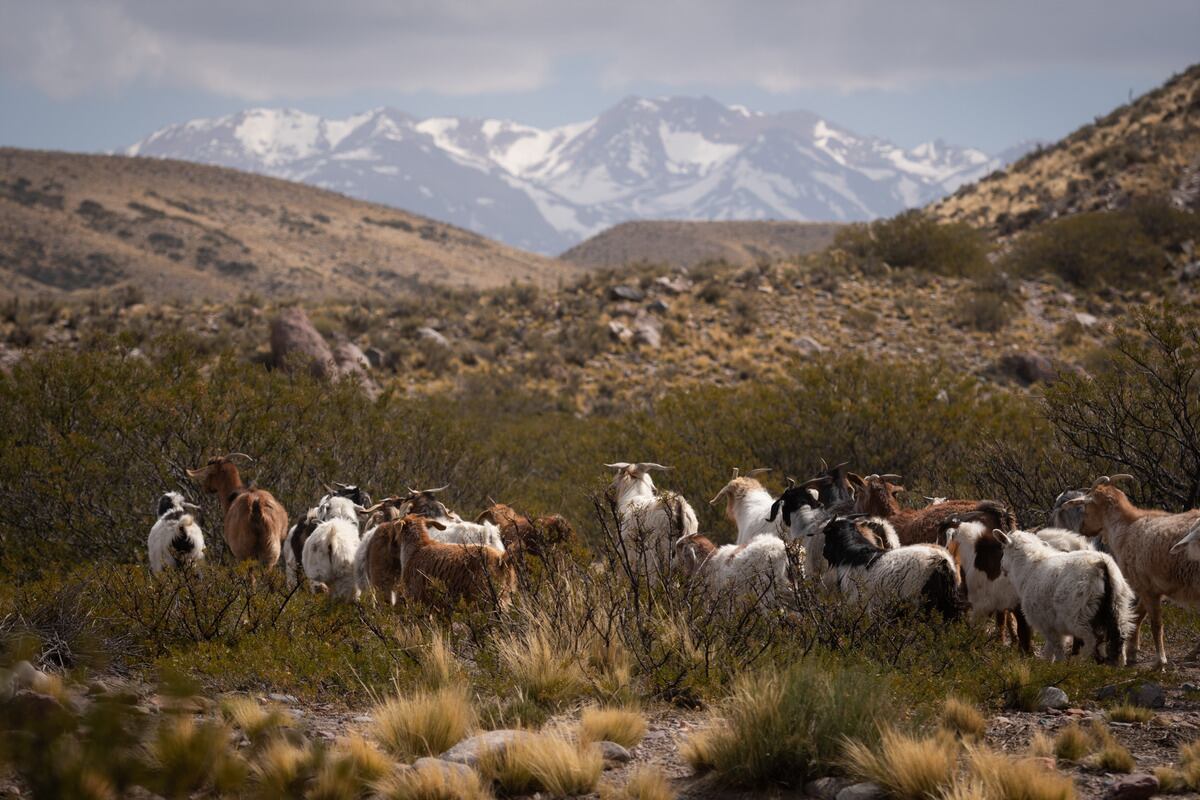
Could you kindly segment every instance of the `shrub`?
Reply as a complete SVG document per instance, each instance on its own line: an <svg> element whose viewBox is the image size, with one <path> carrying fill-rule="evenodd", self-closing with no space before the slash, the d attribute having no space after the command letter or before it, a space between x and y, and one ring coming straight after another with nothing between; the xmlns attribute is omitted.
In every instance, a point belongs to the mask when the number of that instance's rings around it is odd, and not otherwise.
<svg viewBox="0 0 1200 800"><path fill-rule="evenodd" d="M883 263L898 268L914 268L945 275L964 276L981 275L989 270L986 240L982 233L963 223L942 223L918 210L910 210L891 218L865 224L846 226L837 232L834 246L846 251L867 267Z"/></svg>
<svg viewBox="0 0 1200 800"><path fill-rule="evenodd" d="M1022 235L1002 262L1004 268L1016 275L1053 274L1076 286L1089 287L1106 284L1118 286L1142 287L1165 276L1169 262L1161 248L1144 232L1132 214L1111 212L1088 212L1068 216L1046 223Z"/></svg>
<svg viewBox="0 0 1200 800"><path fill-rule="evenodd" d="M628 748L637 745L646 734L647 727L645 717L638 712L619 708L602 707L590 707L583 710L579 726L581 742L586 743L601 741L611 741Z"/></svg>
<svg viewBox="0 0 1200 800"><path fill-rule="evenodd" d="M981 738L986 731L987 724L984 717L977 708L956 697L948 697L943 706L940 723L943 728L961 738Z"/></svg>
<svg viewBox="0 0 1200 800"><path fill-rule="evenodd" d="M1153 773L1159 784L1159 794L1170 794L1181 793L1188 790L1188 782L1181 771L1172 767L1163 765L1154 768Z"/></svg>
<svg viewBox="0 0 1200 800"><path fill-rule="evenodd" d="M512 682L520 692L535 704L550 706L577 697L586 690L587 684L581 668L572 653L557 645L548 632L535 626L520 633L514 633L502 639L496 646L506 679Z"/></svg>
<svg viewBox="0 0 1200 800"><path fill-rule="evenodd" d="M846 762L851 773L861 779L874 782L883 787L889 796L901 800L921 800L939 795L941 789L953 783L957 767L958 747L953 737L945 735L920 738L889 729L884 732L874 747L853 740L846 744Z"/></svg>
<svg viewBox="0 0 1200 800"><path fill-rule="evenodd" d="M483 755L477 766L481 774L496 782L502 793L510 795L525 795L543 791L557 797L566 797L590 793L595 787L603 770L603 758L598 748L582 747L556 735L537 734L517 739L507 746Z"/></svg>
<svg viewBox="0 0 1200 800"><path fill-rule="evenodd" d="M1093 743L1090 736L1077 723L1072 722L1060 730L1054 741L1054 754L1057 758L1071 762L1077 762L1089 755L1093 748Z"/></svg>
<svg viewBox="0 0 1200 800"><path fill-rule="evenodd" d="M777 784L803 785L808 779L840 765L844 739L854 739L871 748L879 739L879 726L889 721L893 714L887 695L878 677L848 665L833 670L811 658L777 673L770 671L740 678L708 728L690 737L682 748L685 759L697 769L712 769L721 781L730 785L756 787Z"/></svg>
<svg viewBox="0 0 1200 800"><path fill-rule="evenodd" d="M339 740L322 764L316 775L313 785L306 796L306 800L354 800L365 795L371 786L388 774L393 765L390 759L361 737L353 735Z"/></svg>
<svg viewBox="0 0 1200 800"><path fill-rule="evenodd" d="M1141 723L1148 722L1154 718L1154 712L1147 708L1130 704L1121 704L1109 708L1106 713L1107 718L1111 721L1127 723Z"/></svg>
<svg viewBox="0 0 1200 800"><path fill-rule="evenodd" d="M1092 736L1095 746L1095 753L1093 757L1094 766L1105 771L1121 773L1127 773L1132 772L1136 764L1130 752L1117 741L1108 727L1096 720L1092 726Z"/></svg>
<svg viewBox="0 0 1200 800"><path fill-rule="evenodd" d="M393 755L403 760L412 760L419 757L438 755L463 739L473 729L476 720L474 710L465 690L460 687L447 687L433 691L421 690L405 697L392 698L373 709L372 731L376 739Z"/></svg>

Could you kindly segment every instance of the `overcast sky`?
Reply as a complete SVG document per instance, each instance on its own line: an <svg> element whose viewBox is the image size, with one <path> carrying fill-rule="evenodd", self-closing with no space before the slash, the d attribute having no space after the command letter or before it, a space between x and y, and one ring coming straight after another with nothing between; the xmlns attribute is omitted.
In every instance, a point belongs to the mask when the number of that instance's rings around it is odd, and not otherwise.
<svg viewBox="0 0 1200 800"><path fill-rule="evenodd" d="M765 111L807 108L861 133L882 135L906 146L937 137L994 151L1023 139L1054 139L1200 60L1200 0L821 0L602 0L337 0L0 0L0 144L100 151L123 146L168 123L227 113L251 106L288 106L326 115L344 115L383 104L426 115L499 116L541 126L583 120L628 95L702 94Z"/></svg>

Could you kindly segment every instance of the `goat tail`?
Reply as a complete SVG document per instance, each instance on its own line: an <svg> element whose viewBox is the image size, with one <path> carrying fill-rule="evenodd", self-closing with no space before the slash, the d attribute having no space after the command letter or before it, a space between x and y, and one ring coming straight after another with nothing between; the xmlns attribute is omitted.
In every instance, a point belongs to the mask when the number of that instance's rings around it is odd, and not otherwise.
<svg viewBox="0 0 1200 800"><path fill-rule="evenodd" d="M1108 663L1123 666L1125 641L1131 631L1132 623L1132 594L1129 590L1115 563L1110 558L1101 563L1103 586L1103 594L1091 624L1097 634L1103 634L1106 645L1106 659Z"/></svg>
<svg viewBox="0 0 1200 800"><path fill-rule="evenodd" d="M254 498L251 503L250 512L250 520L257 524L261 524L265 522L264 512L261 498Z"/></svg>
<svg viewBox="0 0 1200 800"><path fill-rule="evenodd" d="M956 567L951 558L938 558L935 563L922 588L922 595L926 609L938 611L946 622L957 620L965 613L966 607Z"/></svg>

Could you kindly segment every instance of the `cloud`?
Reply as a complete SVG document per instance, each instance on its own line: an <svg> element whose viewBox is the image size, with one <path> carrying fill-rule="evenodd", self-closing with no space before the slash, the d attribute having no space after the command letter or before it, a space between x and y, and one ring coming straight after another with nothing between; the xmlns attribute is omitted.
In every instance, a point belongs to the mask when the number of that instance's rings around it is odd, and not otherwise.
<svg viewBox="0 0 1200 800"><path fill-rule="evenodd" d="M245 100L325 96L373 90L465 94L537 90L556 80L556 66L578 58L597 65L596 79L610 89L647 81L668 86L755 86L771 92L818 89L902 88L930 80L953 80L1026 73L1052 68L1169 70L1195 58L1195 32L1200 29L1200 4L1187 0L1146 0L1133 4L1070 0L990 0L824 0L608 0L604 2L560 0L221 0L0 0L0 68L6 81L31 85L54 97L68 97L135 84L203 90Z"/></svg>

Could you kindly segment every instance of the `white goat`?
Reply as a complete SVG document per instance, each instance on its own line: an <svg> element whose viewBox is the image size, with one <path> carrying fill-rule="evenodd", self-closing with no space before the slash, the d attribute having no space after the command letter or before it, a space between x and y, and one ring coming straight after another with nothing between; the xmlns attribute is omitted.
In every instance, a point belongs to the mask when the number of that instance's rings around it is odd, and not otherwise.
<svg viewBox="0 0 1200 800"><path fill-rule="evenodd" d="M649 473L654 470L667 470L671 468L654 463L644 462L635 463L619 462L604 465L617 471L609 488L618 514L618 535L630 559L639 571L644 571L651 579L670 571L674 549L673 544L678 536L692 534L698 532L698 521L694 510L685 498L672 492L657 492Z"/></svg>
<svg viewBox="0 0 1200 800"><path fill-rule="evenodd" d="M1064 637L1071 636L1084 653L1097 653L1100 642L1106 642L1108 663L1120 666L1125 664L1125 642L1133 628L1132 613L1134 594L1114 560L1106 554L1090 550L1067 552L1058 551L1035 535L1024 531L1003 532L995 529L993 534L1003 547L1002 565L1017 593L1023 612L1031 627L1042 635L1047 642L1046 655L1053 661L1065 659Z"/></svg>
<svg viewBox="0 0 1200 800"><path fill-rule="evenodd" d="M158 518L149 533L147 543L150 568L153 575L157 575L169 568L182 569L200 565L204 558L205 541L201 529L189 512L199 510L198 506L184 500L182 495L177 492L168 492L160 497L157 508Z"/></svg>
<svg viewBox="0 0 1200 800"><path fill-rule="evenodd" d="M933 544L917 544L887 549L869 540L860 529L858 520L838 516L819 528L809 528L805 543L810 574L836 586L850 602L864 602L875 611L887 610L894 604L917 603L926 609L938 611L946 621L958 618L963 610L960 576L953 559L946 549Z"/></svg>
<svg viewBox="0 0 1200 800"><path fill-rule="evenodd" d="M684 568L689 574L703 578L713 595L754 596L762 608L776 607L779 599L788 582L788 562L786 546L782 540L773 536L760 536L744 546L728 545L718 547L707 538L698 534L680 536L675 545L676 551Z"/></svg>
<svg viewBox="0 0 1200 800"><path fill-rule="evenodd" d="M446 524L445 529L441 531L435 527L428 528L428 532L433 540L445 543L480 545L490 547L502 553L506 551L498 525L488 522L477 523L466 521L458 521Z"/></svg>
<svg viewBox="0 0 1200 800"><path fill-rule="evenodd" d="M734 468L732 478L709 502L715 506L723 497L727 498L726 516L737 528L736 545L744 545L761 536L767 535L781 537L785 526L782 519L776 519L772 511L775 500L754 476L768 472L769 468L755 469L740 477L738 468Z"/></svg>
<svg viewBox="0 0 1200 800"><path fill-rule="evenodd" d="M321 522L308 538L303 547L301 564L315 592L328 592L341 599L357 599L359 591L354 568L355 555L360 543L358 519L358 513L366 511L348 498L326 496L318 507L317 517Z"/></svg>

